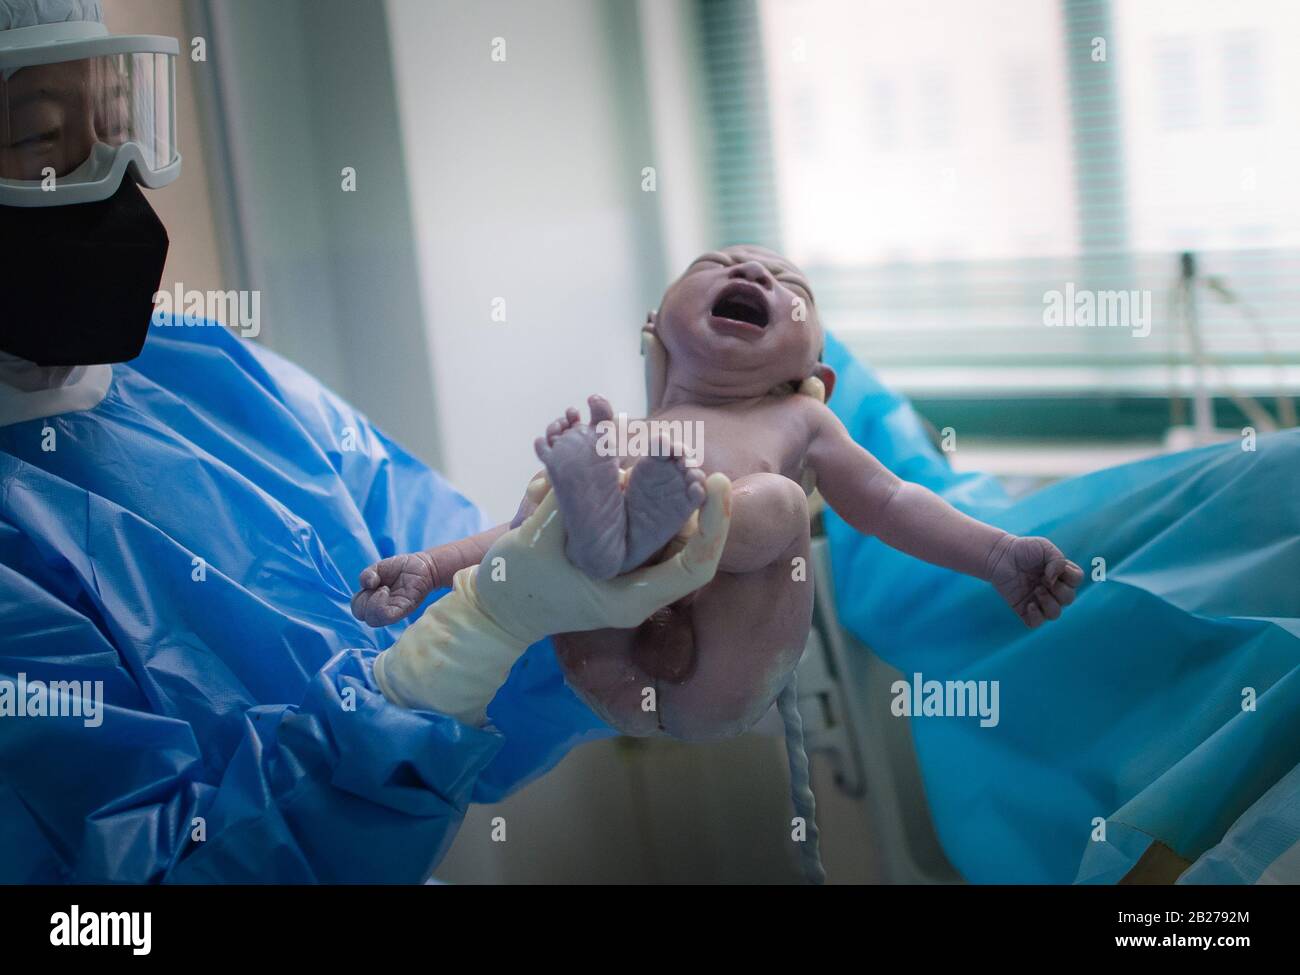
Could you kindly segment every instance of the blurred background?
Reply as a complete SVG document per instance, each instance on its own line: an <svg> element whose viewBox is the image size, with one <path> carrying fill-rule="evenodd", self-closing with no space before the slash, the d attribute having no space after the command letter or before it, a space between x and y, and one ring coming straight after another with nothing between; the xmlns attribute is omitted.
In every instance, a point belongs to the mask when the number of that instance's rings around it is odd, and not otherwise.
<svg viewBox="0 0 1300 975"><path fill-rule="evenodd" d="M536 463L530 444L545 422L597 390L634 415L644 407L637 334L666 284L700 250L746 240L779 249L809 272L824 323L956 442L952 464L1001 474L1017 490L1176 447L1294 422L1300 363L1300 3L1271 0L588 0L104 0L110 29L180 36L179 105L184 175L151 199L173 236L163 288L261 290L261 341L319 377L499 520L510 516ZM719 746L615 740L580 747L555 772L498 806L474 808L438 876L455 882L793 880L783 743L769 727ZM925 801L911 772L843 790L844 769L820 755L813 763L830 881L900 878L877 790L923 819ZM1067 287L1150 296L1150 328L1045 328L1045 303ZM503 814L510 840L491 843L489 820ZM919 834L920 859L943 857Z"/></svg>

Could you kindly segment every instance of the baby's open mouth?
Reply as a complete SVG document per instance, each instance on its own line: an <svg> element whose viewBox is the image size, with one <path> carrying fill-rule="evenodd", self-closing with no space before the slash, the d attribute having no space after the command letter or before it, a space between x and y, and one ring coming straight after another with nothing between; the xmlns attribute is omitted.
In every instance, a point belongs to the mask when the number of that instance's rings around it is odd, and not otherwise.
<svg viewBox="0 0 1300 975"><path fill-rule="evenodd" d="M760 329L766 328L769 323L769 310L767 298L762 289L751 283L743 281L737 281L726 286L719 295L711 310L711 316L716 319Z"/></svg>

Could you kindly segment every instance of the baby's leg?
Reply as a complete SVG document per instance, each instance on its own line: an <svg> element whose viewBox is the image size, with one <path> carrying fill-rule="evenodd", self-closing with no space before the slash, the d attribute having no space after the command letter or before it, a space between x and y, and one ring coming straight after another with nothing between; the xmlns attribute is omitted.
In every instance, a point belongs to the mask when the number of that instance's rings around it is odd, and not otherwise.
<svg viewBox="0 0 1300 975"><path fill-rule="evenodd" d="M806 497L798 484L780 475L761 473L740 478L733 483L732 521L723 558L724 566L710 584L695 594L691 607L696 659L688 679L680 683L660 682L658 699L661 728L674 737L695 740L731 737L751 727L765 712L787 682L806 645L812 616L813 583L808 563L810 544ZM796 558L803 559L803 571L796 571Z"/></svg>
<svg viewBox="0 0 1300 975"><path fill-rule="evenodd" d="M571 562L596 579L608 579L618 574L625 556L627 517L619 479L620 470L618 456L602 456L597 449L598 437L597 424L613 418L612 408L603 397L593 396L588 399L591 418L590 424L581 424L579 412L572 408L547 428L545 436L535 441L536 454L545 465L564 523L567 538L566 554Z"/></svg>
<svg viewBox="0 0 1300 975"><path fill-rule="evenodd" d="M796 571L796 558L808 559L810 543L806 500L799 485L779 475L763 473L742 477L733 483L732 522L724 558L731 557L733 569L718 572L713 581L692 595L689 605L678 605L632 630L610 630L556 635L557 653L569 685L610 724L627 734L643 735L661 732L680 738L698 740L727 738L743 732L764 714L786 683L806 644L812 614L812 578L806 571ZM656 705L652 712L643 711L646 688L655 688Z"/></svg>
<svg viewBox="0 0 1300 975"><path fill-rule="evenodd" d="M791 479L775 473L756 473L733 480L731 524L718 571L733 573L745 573L765 567L783 555L793 541L808 536L808 519L807 498L800 486Z"/></svg>
<svg viewBox="0 0 1300 975"><path fill-rule="evenodd" d="M621 487L618 457L599 454L597 425L614 417L609 404L601 396L590 397L591 423L581 424L578 412L572 409L548 427L545 436L534 443L539 457L546 467L567 532L566 554L573 563L595 578L606 579L639 566L672 538L704 500L703 472L686 466L665 444L660 456L642 458L629 473L626 495Z"/></svg>
<svg viewBox="0 0 1300 975"><path fill-rule="evenodd" d="M631 469L624 494L627 522L627 544L621 572L629 572L641 566L667 544L680 530L693 511L700 507L705 497L704 474L700 468L687 466L681 451L673 444L663 441L657 455L641 458Z"/></svg>

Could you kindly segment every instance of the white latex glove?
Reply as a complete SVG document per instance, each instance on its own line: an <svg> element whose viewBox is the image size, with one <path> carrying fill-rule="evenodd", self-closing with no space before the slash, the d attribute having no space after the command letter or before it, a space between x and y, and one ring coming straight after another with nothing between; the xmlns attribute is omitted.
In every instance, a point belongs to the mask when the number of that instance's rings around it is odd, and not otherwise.
<svg viewBox="0 0 1300 975"><path fill-rule="evenodd" d="M487 705L519 656L531 644L553 633L636 627L657 610L688 595L713 580L730 524L731 486L727 476L715 473L707 479L705 504L682 531L686 541L675 555L663 562L602 582L586 575L566 558L564 528L555 497L543 479L535 479L529 489L530 496L547 493L527 519L494 542L480 565L461 570L454 576L452 592L433 604L375 663L375 679L387 699L401 706L438 711L469 724L483 724Z"/></svg>

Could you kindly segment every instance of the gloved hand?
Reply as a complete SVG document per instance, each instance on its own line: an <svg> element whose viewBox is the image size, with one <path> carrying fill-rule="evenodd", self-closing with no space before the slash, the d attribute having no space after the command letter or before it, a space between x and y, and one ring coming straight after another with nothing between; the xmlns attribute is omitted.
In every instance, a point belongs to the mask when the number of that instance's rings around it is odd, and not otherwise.
<svg viewBox="0 0 1300 975"><path fill-rule="evenodd" d="M684 527L681 549L665 561L601 582L586 575L566 558L564 527L555 498L544 478L535 478L529 489L529 499L546 492L534 511L490 547L481 564L460 570L454 577L452 592L432 605L374 665L375 678L386 698L401 706L439 711L470 724L482 724L486 707L520 654L531 644L552 633L635 627L657 610L699 589L714 577L730 524L731 485L727 476L715 473L707 479L705 504Z"/></svg>

